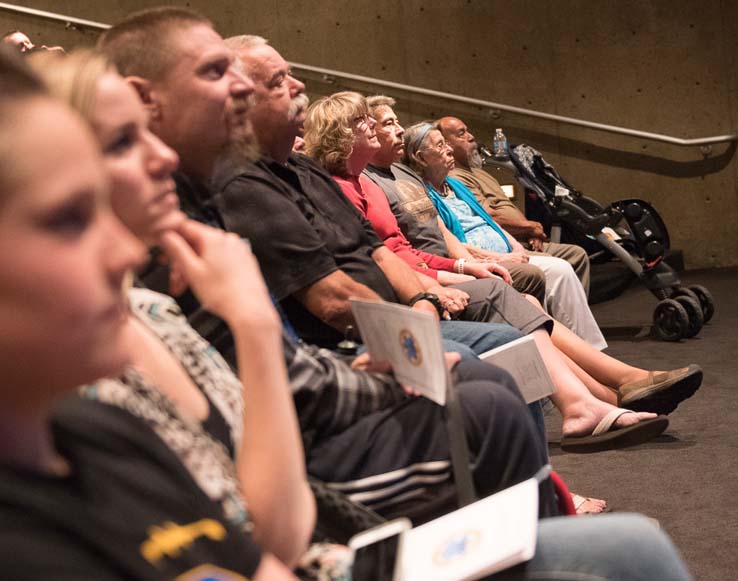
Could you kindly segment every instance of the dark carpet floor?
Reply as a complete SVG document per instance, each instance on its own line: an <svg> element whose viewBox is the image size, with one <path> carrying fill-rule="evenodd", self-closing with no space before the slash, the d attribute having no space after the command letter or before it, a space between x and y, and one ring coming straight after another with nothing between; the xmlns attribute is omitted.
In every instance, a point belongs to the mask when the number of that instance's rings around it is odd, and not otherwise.
<svg viewBox="0 0 738 581"><path fill-rule="evenodd" d="M552 463L572 490L581 494L606 499L615 511L638 512L657 519L676 544L696 579L703 581L738 579L738 397L738 269L683 272L682 279L686 284L703 284L713 293L716 305L715 317L695 338L674 343L665 343L649 337L636 338L634 332L649 324L656 299L644 288L632 287L617 299L593 306L593 311L608 339L608 353L622 360L647 369L670 369L693 362L701 365L705 373L702 388L670 415L670 426L665 434L650 443L629 449L586 455L565 454L559 449L560 417L555 410L546 417ZM631 324L635 329L632 334L607 330Z"/></svg>

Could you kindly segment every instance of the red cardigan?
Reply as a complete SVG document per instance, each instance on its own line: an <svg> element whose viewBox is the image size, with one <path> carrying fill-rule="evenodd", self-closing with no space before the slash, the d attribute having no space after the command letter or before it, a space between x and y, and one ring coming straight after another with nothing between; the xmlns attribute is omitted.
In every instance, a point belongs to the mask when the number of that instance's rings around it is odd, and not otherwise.
<svg viewBox="0 0 738 581"><path fill-rule="evenodd" d="M364 176L352 176L345 178L337 176L333 176L345 195L369 222L388 248L407 263L414 269L437 280L439 270L454 272L455 260L432 254L413 248L400 229L383 190L373 182Z"/></svg>

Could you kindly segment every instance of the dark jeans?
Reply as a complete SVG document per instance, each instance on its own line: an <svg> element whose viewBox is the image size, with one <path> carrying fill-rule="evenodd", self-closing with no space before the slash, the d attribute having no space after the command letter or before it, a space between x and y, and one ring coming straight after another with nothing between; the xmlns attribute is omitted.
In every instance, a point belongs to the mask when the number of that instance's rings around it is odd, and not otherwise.
<svg viewBox="0 0 738 581"><path fill-rule="evenodd" d="M415 498L419 502L437 487L447 486L451 477L449 439L442 408L426 398L412 398L387 410L370 414L339 434L317 442L307 451L308 472L349 497L387 516L397 516L397 506L410 506ZM532 477L547 461L546 449L532 416L509 375L493 366L472 361L459 363L456 370L456 385L472 462L472 473L479 496L485 496ZM559 514L552 482L548 479L541 484L539 514L543 517Z"/></svg>

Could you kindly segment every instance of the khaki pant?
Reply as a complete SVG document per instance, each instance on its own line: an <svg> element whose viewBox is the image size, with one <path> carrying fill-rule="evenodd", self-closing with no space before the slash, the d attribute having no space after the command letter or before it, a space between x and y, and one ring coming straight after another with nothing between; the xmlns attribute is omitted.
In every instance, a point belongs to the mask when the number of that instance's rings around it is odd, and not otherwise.
<svg viewBox="0 0 738 581"><path fill-rule="evenodd" d="M547 242L543 244L544 252L539 252L527 251L532 255L548 255L560 258L570 263L585 290L585 293L588 297L590 284L590 266L588 257L586 251L581 247L576 245Z"/></svg>
<svg viewBox="0 0 738 581"><path fill-rule="evenodd" d="M529 263L515 263L501 262L500 264L508 270L513 280L513 286L518 292L531 295L537 299L542 305L546 303L545 299L546 283L545 275L541 269Z"/></svg>

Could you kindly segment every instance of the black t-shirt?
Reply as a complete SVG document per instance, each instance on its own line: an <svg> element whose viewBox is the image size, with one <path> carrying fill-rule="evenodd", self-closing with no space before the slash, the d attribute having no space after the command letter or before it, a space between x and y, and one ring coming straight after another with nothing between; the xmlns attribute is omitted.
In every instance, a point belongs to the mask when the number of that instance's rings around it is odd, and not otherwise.
<svg viewBox="0 0 738 581"><path fill-rule="evenodd" d="M281 303L288 318L302 338L311 343L333 348L344 335L311 314L292 294L310 286L338 269L378 293L384 300L398 301L392 286L372 257L373 250L383 245L371 226L346 198L330 175L308 158L299 155L290 157L286 166L264 157L256 163L247 164L216 180L215 186L218 191L215 200L227 230L249 239L270 290Z"/></svg>
<svg viewBox="0 0 738 581"><path fill-rule="evenodd" d="M194 294L188 289L181 295L173 297L193 328L221 353L231 366L236 370L236 357L235 348L230 330L224 321L203 308ZM215 207L211 193L206 186L178 172L174 176L181 209L189 218L220 229L225 229L219 210ZM169 268L159 260L159 251L154 251L149 262L138 275L140 281L145 287L163 294L169 294Z"/></svg>
<svg viewBox="0 0 738 581"><path fill-rule="evenodd" d="M2 578L16 581L50 579L57 581L100 581L181 579L191 581L210 579L241 580L252 577L259 563L260 551L248 536L228 523L217 506L202 492L176 457L143 422L118 408L73 397L60 407L54 419L54 440L61 454L70 462L71 474L64 478L46 476L9 467L0 467L0 567Z"/></svg>

